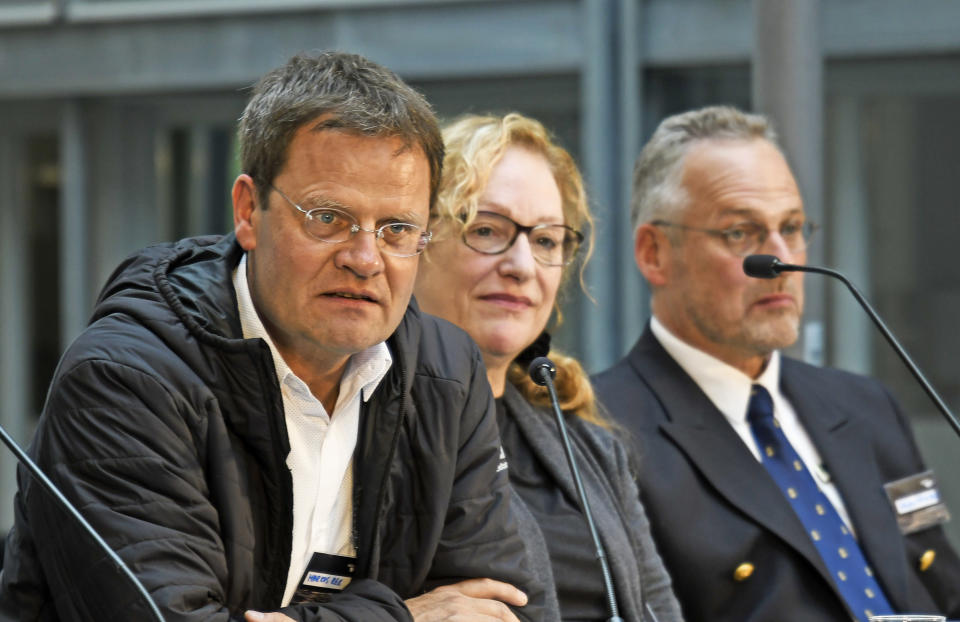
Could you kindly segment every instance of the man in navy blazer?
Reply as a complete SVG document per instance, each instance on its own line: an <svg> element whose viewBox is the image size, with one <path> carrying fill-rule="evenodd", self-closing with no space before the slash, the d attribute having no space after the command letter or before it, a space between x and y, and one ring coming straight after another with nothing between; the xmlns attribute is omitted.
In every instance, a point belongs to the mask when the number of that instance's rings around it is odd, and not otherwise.
<svg viewBox="0 0 960 622"><path fill-rule="evenodd" d="M882 597L894 612L937 612L960 618L960 561L942 532L940 505L909 512L907 506L928 504L934 480L926 471L904 415L886 389L876 381L840 371L817 368L780 355L779 350L796 341L803 305L802 273L784 273L774 280L750 279L741 270L744 255L770 253L789 263L803 263L812 226L806 221L799 190L767 119L725 107L710 107L665 119L641 154L635 168L632 207L636 263L652 289L652 320L630 354L594 380L600 400L636 441L641 493L659 549L688 622L850 622L883 612ZM865 560L862 571L880 587L881 595L866 589L869 606L855 606L844 591L845 573L830 572L817 532L808 530L782 489L768 471L746 413L756 385L770 392L776 424L800 459L792 462L798 472L805 469L836 511L836 523L853 534ZM889 496L884 484L911 477Z"/></svg>

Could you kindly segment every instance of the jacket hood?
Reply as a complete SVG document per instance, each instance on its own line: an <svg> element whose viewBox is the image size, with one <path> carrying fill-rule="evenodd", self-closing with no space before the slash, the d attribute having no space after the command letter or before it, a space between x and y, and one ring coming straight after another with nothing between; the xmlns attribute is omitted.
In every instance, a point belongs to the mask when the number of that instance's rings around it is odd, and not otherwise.
<svg viewBox="0 0 960 622"><path fill-rule="evenodd" d="M146 324L169 320L172 311L192 335L205 342L224 347L230 345L221 341L241 339L242 333L236 311L237 303L231 280L232 271L240 261L243 251L232 234L189 238L176 242L150 246L130 256L117 267L102 290L95 307L92 322L114 313L128 314Z"/></svg>

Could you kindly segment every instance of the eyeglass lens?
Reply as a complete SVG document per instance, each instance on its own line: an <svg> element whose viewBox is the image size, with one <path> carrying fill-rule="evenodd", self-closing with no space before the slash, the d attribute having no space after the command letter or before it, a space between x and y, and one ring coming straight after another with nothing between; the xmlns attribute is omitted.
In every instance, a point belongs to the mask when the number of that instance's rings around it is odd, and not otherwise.
<svg viewBox="0 0 960 622"><path fill-rule="evenodd" d="M463 235L464 242L471 248L483 253L496 254L504 252L514 244L521 230L527 233L532 255L544 265L556 266L564 265L573 259L579 246L579 239L574 231L563 225L544 224L531 227L522 227L507 217L495 213L480 211L466 228Z"/></svg>
<svg viewBox="0 0 960 622"><path fill-rule="evenodd" d="M344 242L357 232L364 231L350 214L331 208L319 208L308 211L305 215L305 228L310 235L322 241L335 243ZM427 238L422 235L419 227L408 223L389 223L369 232L374 233L385 250L401 255L413 255L419 253L426 244Z"/></svg>
<svg viewBox="0 0 960 622"><path fill-rule="evenodd" d="M749 255L760 249L769 237L769 230L764 226L757 223L748 223L744 225L732 227L725 230L726 241L733 251L740 255ZM808 242L814 231L813 223L796 221L798 222L786 222L780 227L779 234L788 248L792 252L800 252L806 249Z"/></svg>
<svg viewBox="0 0 960 622"><path fill-rule="evenodd" d="M345 242L358 232L363 231L374 234L382 251L387 254L402 257L414 256L421 253L431 238L431 234L410 223L389 223L372 230L363 229L352 214L333 208L317 208L306 210L292 200L284 193L275 187L271 186L288 204L303 214L305 231L314 238L327 243L336 243Z"/></svg>

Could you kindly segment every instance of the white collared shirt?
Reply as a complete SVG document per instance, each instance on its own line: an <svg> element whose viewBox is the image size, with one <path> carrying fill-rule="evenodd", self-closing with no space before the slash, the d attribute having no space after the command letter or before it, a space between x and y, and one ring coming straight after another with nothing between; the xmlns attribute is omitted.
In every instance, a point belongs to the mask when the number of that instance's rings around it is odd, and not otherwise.
<svg viewBox="0 0 960 622"><path fill-rule="evenodd" d="M252 301L246 275L247 257L245 253L233 275L233 283L237 295L239 315L244 338L262 338L270 348L281 392L290 447L286 462L293 478L293 532L290 564L282 606L288 605L314 552L351 556L356 556L352 540L353 516L353 456L357 440L361 401L368 401L392 364L392 357L384 341L350 357L341 381L337 403L331 417L305 383L290 370L261 322Z"/></svg>
<svg viewBox="0 0 960 622"><path fill-rule="evenodd" d="M753 437L747 417L751 385L757 383L766 388L772 397L775 417L788 440L802 460L817 484L833 505L847 526L853 529L843 501L836 487L826 474L820 455L798 417L796 411L780 390L780 366L781 360L779 351L774 351L766 367L758 378L752 379L738 369L688 344L670 332L656 317L651 317L651 330L656 338L668 353L695 382L724 416L757 460L761 462L761 451Z"/></svg>

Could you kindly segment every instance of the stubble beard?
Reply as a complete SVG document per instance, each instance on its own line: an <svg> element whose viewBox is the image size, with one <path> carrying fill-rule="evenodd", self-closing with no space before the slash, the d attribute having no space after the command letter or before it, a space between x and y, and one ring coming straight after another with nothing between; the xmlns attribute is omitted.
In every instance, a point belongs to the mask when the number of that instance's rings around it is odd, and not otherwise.
<svg viewBox="0 0 960 622"><path fill-rule="evenodd" d="M776 312L774 317L768 317L758 321L746 320L743 326L743 340L745 345L752 346L765 354L769 354L776 350L788 347L795 343L799 335L799 324L800 320L799 313L794 310L781 310Z"/></svg>
<svg viewBox="0 0 960 622"><path fill-rule="evenodd" d="M710 341L745 356L769 356L773 351L791 346L799 336L800 313L794 309L783 309L775 311L766 311L761 318L745 316L734 326L728 327L717 321L716 315L709 313L701 313L691 308L691 316L700 333Z"/></svg>

